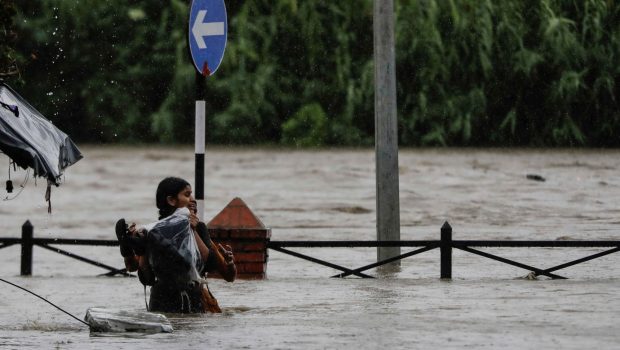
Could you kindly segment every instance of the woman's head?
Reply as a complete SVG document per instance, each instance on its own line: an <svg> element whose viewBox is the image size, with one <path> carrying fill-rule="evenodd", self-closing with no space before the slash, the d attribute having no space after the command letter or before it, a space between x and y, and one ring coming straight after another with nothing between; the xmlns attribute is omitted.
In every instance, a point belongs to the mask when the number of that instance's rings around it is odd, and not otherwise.
<svg viewBox="0 0 620 350"><path fill-rule="evenodd" d="M183 179L175 177L167 177L160 182L157 188L156 195L156 205L159 210L159 218L162 219L172 214L178 208L187 207L193 199L191 187L187 181Z"/></svg>

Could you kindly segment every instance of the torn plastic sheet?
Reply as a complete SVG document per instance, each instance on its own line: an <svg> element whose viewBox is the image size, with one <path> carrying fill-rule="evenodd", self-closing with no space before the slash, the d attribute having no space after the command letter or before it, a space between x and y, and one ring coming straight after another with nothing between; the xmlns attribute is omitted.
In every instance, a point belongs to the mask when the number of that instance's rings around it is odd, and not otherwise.
<svg viewBox="0 0 620 350"><path fill-rule="evenodd" d="M29 167L33 169L34 176L45 177L52 184L59 185L64 169L78 161L83 157L78 148L68 136L56 127L16 92L4 83L0 83L0 150L4 153L19 166L25 169Z"/></svg>

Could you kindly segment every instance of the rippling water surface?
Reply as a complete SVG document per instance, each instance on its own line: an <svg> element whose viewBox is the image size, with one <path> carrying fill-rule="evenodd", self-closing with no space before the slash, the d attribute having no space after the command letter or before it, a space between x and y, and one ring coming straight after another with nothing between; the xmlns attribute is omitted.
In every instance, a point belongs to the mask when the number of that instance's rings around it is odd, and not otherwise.
<svg viewBox="0 0 620 350"><path fill-rule="evenodd" d="M220 315L171 316L174 334L91 334L81 324L27 293L0 283L0 348L117 349L224 348L464 348L556 349L615 348L620 340L616 318L620 311L618 253L556 272L569 280L526 280L527 271L459 251L454 251L453 281L439 281L439 254L436 249L404 260L397 271L368 271L378 279L329 279L336 271L271 250L267 281L210 282L211 288L225 311ZM620 151L525 150L452 150L400 150L400 175L401 239L438 239L440 226L447 220L454 228L454 239L620 240ZM275 240L375 240L375 199L374 154L373 150L284 151L217 148L206 152L206 220L214 216L234 197L241 197L271 230ZM158 180L169 175L182 176L193 182L193 151L189 148L156 148L83 147L84 159L66 171L65 183L52 191L52 215L47 215L44 181L31 179L17 199L0 202L0 237L18 237L23 223L29 219L35 227L35 237L114 239L113 224L120 216L141 223L155 220L154 193ZM0 248L0 277L29 288L81 318L89 306L144 310L144 292L137 278L97 277L102 269L35 247L33 277L19 277L20 246ZM495 248L483 250L544 269L604 250L600 249ZM376 252L370 248L325 248L295 250L346 267L358 267L375 262ZM117 248L66 246L62 248L113 266L123 265ZM17 187L25 173L19 172L11 176ZM545 177L545 182L527 179L528 173Z"/></svg>

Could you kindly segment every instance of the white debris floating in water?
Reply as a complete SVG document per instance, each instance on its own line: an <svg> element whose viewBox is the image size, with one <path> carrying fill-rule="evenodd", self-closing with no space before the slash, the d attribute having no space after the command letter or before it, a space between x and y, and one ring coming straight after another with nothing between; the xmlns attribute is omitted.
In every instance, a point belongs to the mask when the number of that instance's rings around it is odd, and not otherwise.
<svg viewBox="0 0 620 350"><path fill-rule="evenodd" d="M164 332L169 333L173 331L173 327L165 316L161 314L139 311L114 310L101 308L89 308L86 313L85 320L91 327L91 331L98 332L131 332L154 333Z"/></svg>

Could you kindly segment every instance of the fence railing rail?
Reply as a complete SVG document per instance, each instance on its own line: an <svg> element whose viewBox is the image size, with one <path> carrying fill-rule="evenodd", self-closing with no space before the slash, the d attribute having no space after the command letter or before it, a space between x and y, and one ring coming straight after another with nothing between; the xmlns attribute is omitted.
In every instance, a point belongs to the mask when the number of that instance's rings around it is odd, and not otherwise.
<svg viewBox="0 0 620 350"><path fill-rule="evenodd" d="M0 249L8 247L17 244L21 244L21 255L20 274L25 276L32 275L32 255L33 247L37 246L77 260L108 270L109 271L103 275L112 276L119 274L127 276L133 276L127 272L125 268L116 268L105 264L76 254L53 246L51 245L76 245L99 246L119 246L118 240L73 239L45 238L33 238L34 227L28 220L22 226L22 234L21 238L0 238Z"/></svg>
<svg viewBox="0 0 620 350"><path fill-rule="evenodd" d="M452 279L452 250L457 249L527 270L533 272L535 276L544 275L556 279L566 279L552 272L582 263L620 251L620 240L480 240L452 240L452 227L446 221L440 231L440 240L377 241L269 241L268 248L342 271L342 273L330 277L343 277L354 275L364 278L374 278L362 272L364 271L384 265L438 248L440 249L440 278L445 279ZM404 247L422 247L422 248L354 269L341 266L297 252L285 248L320 248L367 247L387 247L385 246ZM608 250L594 254L549 268L542 269L472 248L483 248L613 248Z"/></svg>
<svg viewBox="0 0 620 350"><path fill-rule="evenodd" d="M553 272L595 259L620 251L620 240L456 240L452 240L452 228L446 221L440 229L440 240L368 241L267 241L267 248L341 271L341 273L331 276L340 278L354 275L363 278L374 278L364 271L417 255L438 248L440 249L440 279L452 279L452 250L457 249L533 272L535 276L543 275L556 279L566 279L562 276ZM125 268L116 268L56 247L58 245L119 246L118 240L39 238L33 238L33 225L27 221L22 225L22 238L0 238L0 249L19 244L21 245L21 263L20 270L22 275L32 275L32 248L37 246L86 263L108 270L104 275L111 276L119 274L127 276L134 276L127 272ZM364 247L400 247L419 248L399 255L357 268L348 268L286 248L362 248ZM483 248L611 248L584 257L547 268L539 268L473 248Z"/></svg>

